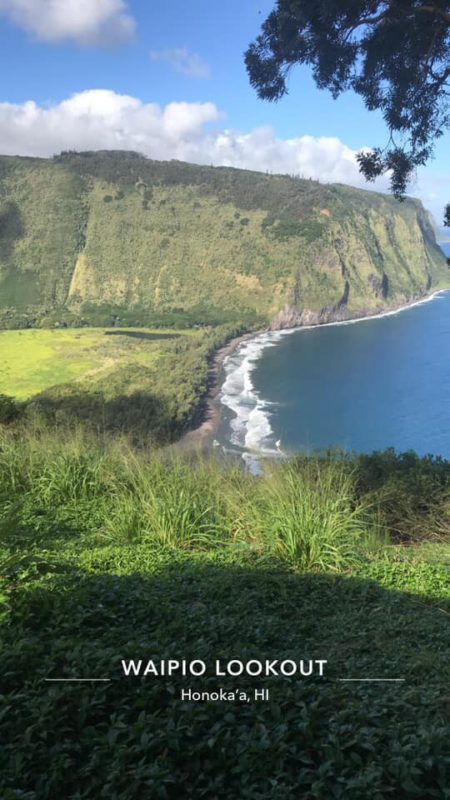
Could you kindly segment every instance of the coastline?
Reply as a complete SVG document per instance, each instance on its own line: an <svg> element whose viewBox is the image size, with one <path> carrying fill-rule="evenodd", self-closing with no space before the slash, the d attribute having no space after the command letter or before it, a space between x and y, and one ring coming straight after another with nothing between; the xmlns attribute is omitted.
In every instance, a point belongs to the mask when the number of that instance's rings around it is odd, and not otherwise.
<svg viewBox="0 0 450 800"><path fill-rule="evenodd" d="M189 430L176 442L169 446L181 447L189 449L194 448L208 450L212 447L212 441L219 425L221 417L221 408L219 397L222 386L221 376L225 360L235 352L242 344L270 330L267 328L242 334L230 340L216 351L210 362L207 381L208 388L199 405L199 423Z"/></svg>
<svg viewBox="0 0 450 800"><path fill-rule="evenodd" d="M228 343L217 350L211 361L208 372L208 389L201 402L199 409L199 423L187 432L176 442L170 446L180 447L184 449L195 449L207 452L212 448L214 436L217 431L221 418L221 404L219 399L222 388L222 373L225 361L230 356L244 343L255 339L263 334L282 334L287 335L294 332L319 327L327 327L357 323L375 319L379 319L399 313L433 300L450 289L438 289L410 303L390 307L384 311L372 313L357 317L340 318L335 320L275 328L270 327L247 333L231 339Z"/></svg>

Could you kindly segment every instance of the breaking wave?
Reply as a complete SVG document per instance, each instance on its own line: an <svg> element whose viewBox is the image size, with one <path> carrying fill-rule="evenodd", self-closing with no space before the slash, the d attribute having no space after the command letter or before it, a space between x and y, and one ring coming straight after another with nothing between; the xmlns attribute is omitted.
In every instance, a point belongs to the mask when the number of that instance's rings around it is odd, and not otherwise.
<svg viewBox="0 0 450 800"><path fill-rule="evenodd" d="M221 389L220 402L231 410L235 416L230 423L231 432L230 443L243 451L243 457L250 468L255 467L260 457L281 455L280 442L275 442L270 420L270 408L273 404L263 399L255 388L252 382L252 373L264 349L275 346L283 336L291 333L294 329L280 331L265 332L244 343L231 355L224 362L225 379Z"/></svg>
<svg viewBox="0 0 450 800"><path fill-rule="evenodd" d="M229 421L231 432L228 438L231 445L241 451L242 457L252 472L260 472L260 459L266 457L280 457L284 456L280 441L276 441L271 424L271 409L275 404L263 399L252 384L252 373L265 348L276 346L284 336L318 326L303 326L279 331L269 331L259 334L252 339L241 344L235 352L228 356L223 365L225 376L220 395L220 402L234 413L234 418ZM325 323L319 327L329 327L339 325L348 325L394 315L431 300L444 293L438 291L416 302L372 316L336 322Z"/></svg>

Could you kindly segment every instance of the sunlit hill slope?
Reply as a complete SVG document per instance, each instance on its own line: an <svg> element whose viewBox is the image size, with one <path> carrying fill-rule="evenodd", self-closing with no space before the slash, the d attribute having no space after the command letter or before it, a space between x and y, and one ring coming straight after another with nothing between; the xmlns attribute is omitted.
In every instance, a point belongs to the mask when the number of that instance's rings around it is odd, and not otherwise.
<svg viewBox="0 0 450 800"><path fill-rule="evenodd" d="M108 324L113 317L133 324L222 322L238 320L271 322L276 326L365 314L420 297L431 288L449 284L450 272L436 242L429 218L419 201L409 199L402 203L382 194L285 176L150 160L133 152L66 153L51 159L0 157L0 321L3 328L85 321Z"/></svg>

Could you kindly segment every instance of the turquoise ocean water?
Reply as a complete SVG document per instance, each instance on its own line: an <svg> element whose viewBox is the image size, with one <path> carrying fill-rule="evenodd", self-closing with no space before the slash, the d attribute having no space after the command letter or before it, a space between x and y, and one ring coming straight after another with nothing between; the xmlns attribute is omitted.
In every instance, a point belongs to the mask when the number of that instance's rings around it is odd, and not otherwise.
<svg viewBox="0 0 450 800"><path fill-rule="evenodd" d="M224 411L217 439L223 447L240 451L250 462L254 454L309 452L329 447L339 447L350 451L367 452L392 446L399 451L413 449L421 454L434 453L450 458L450 291L431 300L391 315L357 322L286 332L264 334L241 347L228 361L221 397ZM450 245L443 246L450 256Z"/></svg>

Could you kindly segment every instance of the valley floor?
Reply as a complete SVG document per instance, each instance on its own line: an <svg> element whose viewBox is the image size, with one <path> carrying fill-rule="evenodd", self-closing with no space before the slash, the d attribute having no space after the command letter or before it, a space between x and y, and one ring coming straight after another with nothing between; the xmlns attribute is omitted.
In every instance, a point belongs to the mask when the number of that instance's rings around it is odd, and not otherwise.
<svg viewBox="0 0 450 800"><path fill-rule="evenodd" d="M227 342L232 348L246 328L241 324L188 329L106 328L88 328L0 331L0 379L4 396L12 398L6 411L2 412L0 399L0 422L3 413L10 416L9 405L15 404L17 417L30 420L38 415L52 424L81 423L97 433L126 437L139 447L167 445L178 439L187 431L197 427L204 419L206 409L210 410L209 393L216 382L219 366L227 351Z"/></svg>

